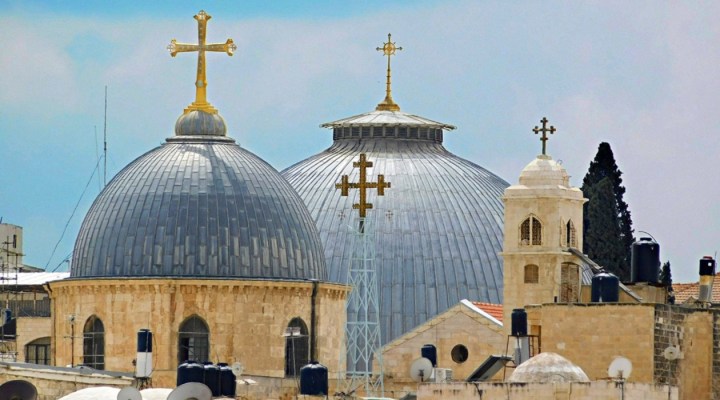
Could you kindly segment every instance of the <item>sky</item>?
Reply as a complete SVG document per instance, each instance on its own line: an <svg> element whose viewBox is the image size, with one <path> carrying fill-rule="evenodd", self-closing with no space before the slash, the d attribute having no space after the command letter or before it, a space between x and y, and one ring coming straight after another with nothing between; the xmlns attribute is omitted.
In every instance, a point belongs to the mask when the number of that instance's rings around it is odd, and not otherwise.
<svg viewBox="0 0 720 400"><path fill-rule="evenodd" d="M515 184L521 169L541 151L540 142L531 130L545 116L557 130L548 143L548 153L563 164L578 187L601 141L610 142L621 171L635 230L649 232L661 245L661 260L671 262L675 282L697 280L698 259L720 249L720 181L716 159L720 150L720 25L716 23L720 1L432 1L257 1L227 2L27 1L1 0L0 27L6 40L0 41L0 215L4 222L24 227L25 263L43 268L64 270L83 217L103 186L104 91L107 85L107 181L134 159L172 137L175 120L194 98L196 56L185 53L172 58L165 49L171 39L191 43L197 40L197 22L192 18L201 8L211 15L207 36L210 43L233 38L238 47L234 56L208 54L208 99L220 112L237 142L281 170L331 146L331 133L318 125L371 110L384 98L385 60L377 50L391 33L401 50L393 60L393 97L403 111L458 126L444 136L446 148Z"/></svg>

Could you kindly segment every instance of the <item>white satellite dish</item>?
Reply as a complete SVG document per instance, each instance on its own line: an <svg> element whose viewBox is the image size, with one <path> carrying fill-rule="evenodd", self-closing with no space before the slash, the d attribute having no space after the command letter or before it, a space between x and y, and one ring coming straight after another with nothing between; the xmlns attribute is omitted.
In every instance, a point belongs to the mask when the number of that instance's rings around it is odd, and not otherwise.
<svg viewBox="0 0 720 400"><path fill-rule="evenodd" d="M201 383L193 382L186 383L179 386L168 395L167 400L212 400L212 392L207 386Z"/></svg>
<svg viewBox="0 0 720 400"><path fill-rule="evenodd" d="M414 381L418 382L422 382L429 381L433 368L432 362L426 358L422 357L413 361L410 368L410 376Z"/></svg>
<svg viewBox="0 0 720 400"><path fill-rule="evenodd" d="M678 359L680 356L680 349L676 346L669 346L664 350L663 354L664 358L670 361Z"/></svg>
<svg viewBox="0 0 720 400"><path fill-rule="evenodd" d="M117 400L142 400L142 396L138 389L137 389L133 387L124 387L119 391L117 396Z"/></svg>
<svg viewBox="0 0 720 400"><path fill-rule="evenodd" d="M231 367L231 369L236 378L239 378L242 374L244 370L244 367L242 363L240 362L234 362Z"/></svg>
<svg viewBox="0 0 720 400"><path fill-rule="evenodd" d="M614 358L610 365L608 369L608 376L612 379L618 379L625 380L629 378L631 374L632 370L632 364L630 360L624 357L619 356Z"/></svg>

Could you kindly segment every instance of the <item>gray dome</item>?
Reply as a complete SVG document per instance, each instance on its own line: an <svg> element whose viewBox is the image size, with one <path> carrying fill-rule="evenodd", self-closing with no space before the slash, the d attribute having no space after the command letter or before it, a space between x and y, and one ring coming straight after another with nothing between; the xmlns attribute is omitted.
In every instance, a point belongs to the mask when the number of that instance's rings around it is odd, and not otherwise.
<svg viewBox="0 0 720 400"><path fill-rule="evenodd" d="M176 122L175 129L176 136L225 136L226 132L226 125L224 120L219 113L209 113L195 110L182 114Z"/></svg>
<svg viewBox="0 0 720 400"><path fill-rule="evenodd" d="M325 262L317 229L302 201L288 183L270 165L225 137L176 137L131 162L110 182L94 202L83 222L75 245L71 270L71 277L137 277L156 276L225 278L306 279L326 280Z"/></svg>
<svg viewBox="0 0 720 400"><path fill-rule="evenodd" d="M544 383L577 382L590 382L589 378L582 369L565 358L555 353L549 352L543 352L529 359L518 366L506 381L511 382L516 382L533 383L531 382Z"/></svg>
<svg viewBox="0 0 720 400"><path fill-rule="evenodd" d="M347 227L358 215L351 205L357 201L357 191L351 191L349 197L341 197L335 186L346 173L352 182L357 182L359 171L352 166L362 151L374 165L368 172L368 178L374 181L379 173L392 185L381 198L370 190L369 200L374 205L367 215L374 220L376 263L378 277L382 342L386 343L467 298L476 301L498 303L502 301L502 261L498 253L502 250L503 230L503 205L501 198L508 183L478 165L454 155L442 146L443 129L453 129L451 126L400 112L376 111L323 125L333 128L334 143L326 150L288 168L281 173L300 194L316 221L324 246L330 281L346 283L353 238Z"/></svg>

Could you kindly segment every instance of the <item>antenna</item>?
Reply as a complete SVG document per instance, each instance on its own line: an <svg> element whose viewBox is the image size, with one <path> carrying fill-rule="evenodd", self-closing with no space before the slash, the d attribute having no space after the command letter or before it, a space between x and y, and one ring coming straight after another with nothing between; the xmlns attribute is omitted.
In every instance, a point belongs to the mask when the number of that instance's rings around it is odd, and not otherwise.
<svg viewBox="0 0 720 400"><path fill-rule="evenodd" d="M107 84L105 87L105 91L104 124L103 134L104 136L104 153L103 157L104 157L103 180L103 187L105 187L107 183Z"/></svg>
<svg viewBox="0 0 720 400"><path fill-rule="evenodd" d="M190 399L201 400L212 400L212 392L206 385L196 382L189 382L179 386L168 395L167 400L186 400Z"/></svg>
<svg viewBox="0 0 720 400"><path fill-rule="evenodd" d="M11 380L0 385L0 400L37 400L37 391L34 385L24 380Z"/></svg>
<svg viewBox="0 0 720 400"><path fill-rule="evenodd" d="M421 383L429 380L432 372L433 366L431 361L426 358L422 357L413 361L411 365L409 373L411 378L416 382Z"/></svg>
<svg viewBox="0 0 720 400"><path fill-rule="evenodd" d="M677 359L681 357L681 353L679 348L676 346L671 346L673 345L666 347L663 353L663 357L667 360L672 361Z"/></svg>
<svg viewBox="0 0 720 400"><path fill-rule="evenodd" d="M231 368L233 373L236 377L236 379L239 378L244 371L244 367L242 363L240 362L236 362L232 364Z"/></svg>
<svg viewBox="0 0 720 400"><path fill-rule="evenodd" d="M608 375L611 379L626 380L630 377L632 370L632 364L630 360L624 357L618 356L617 355L611 363L608 369Z"/></svg>
<svg viewBox="0 0 720 400"><path fill-rule="evenodd" d="M139 390L133 387L124 387L119 391L117 396L117 400L143 400L141 394Z"/></svg>

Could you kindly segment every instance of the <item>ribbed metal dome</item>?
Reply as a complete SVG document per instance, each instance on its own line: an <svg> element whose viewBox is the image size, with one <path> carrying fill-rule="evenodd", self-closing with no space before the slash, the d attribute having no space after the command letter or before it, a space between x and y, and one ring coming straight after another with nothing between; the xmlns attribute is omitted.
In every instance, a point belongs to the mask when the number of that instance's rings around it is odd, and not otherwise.
<svg viewBox="0 0 720 400"><path fill-rule="evenodd" d="M381 198L370 192L369 201L375 205L367 214L374 222L376 262L379 282L382 341L386 343L467 298L476 301L498 303L502 301L502 261L498 253L502 250L503 232L503 207L501 197L508 183L478 165L454 155L442 146L443 131L455 127L397 111L376 111L322 125L333 129L334 144L326 150L288 168L281 173L300 194L317 223L324 246L330 281L346 283L354 236L347 229L359 214L351 207L357 200L357 192L343 198L335 187L345 173L356 183L359 170L352 165L363 151L374 165L368 172L368 179L374 179L381 173L392 185Z"/></svg>
<svg viewBox="0 0 720 400"><path fill-rule="evenodd" d="M179 134L166 143L141 156L126 167L111 181L94 202L81 227L75 246L71 271L71 277L107 277L150 276L224 278L305 279L326 280L327 276L321 242L313 219L292 187L269 164L235 144L232 139L199 129L186 138ZM204 124L217 132L225 131L212 124Z"/></svg>

